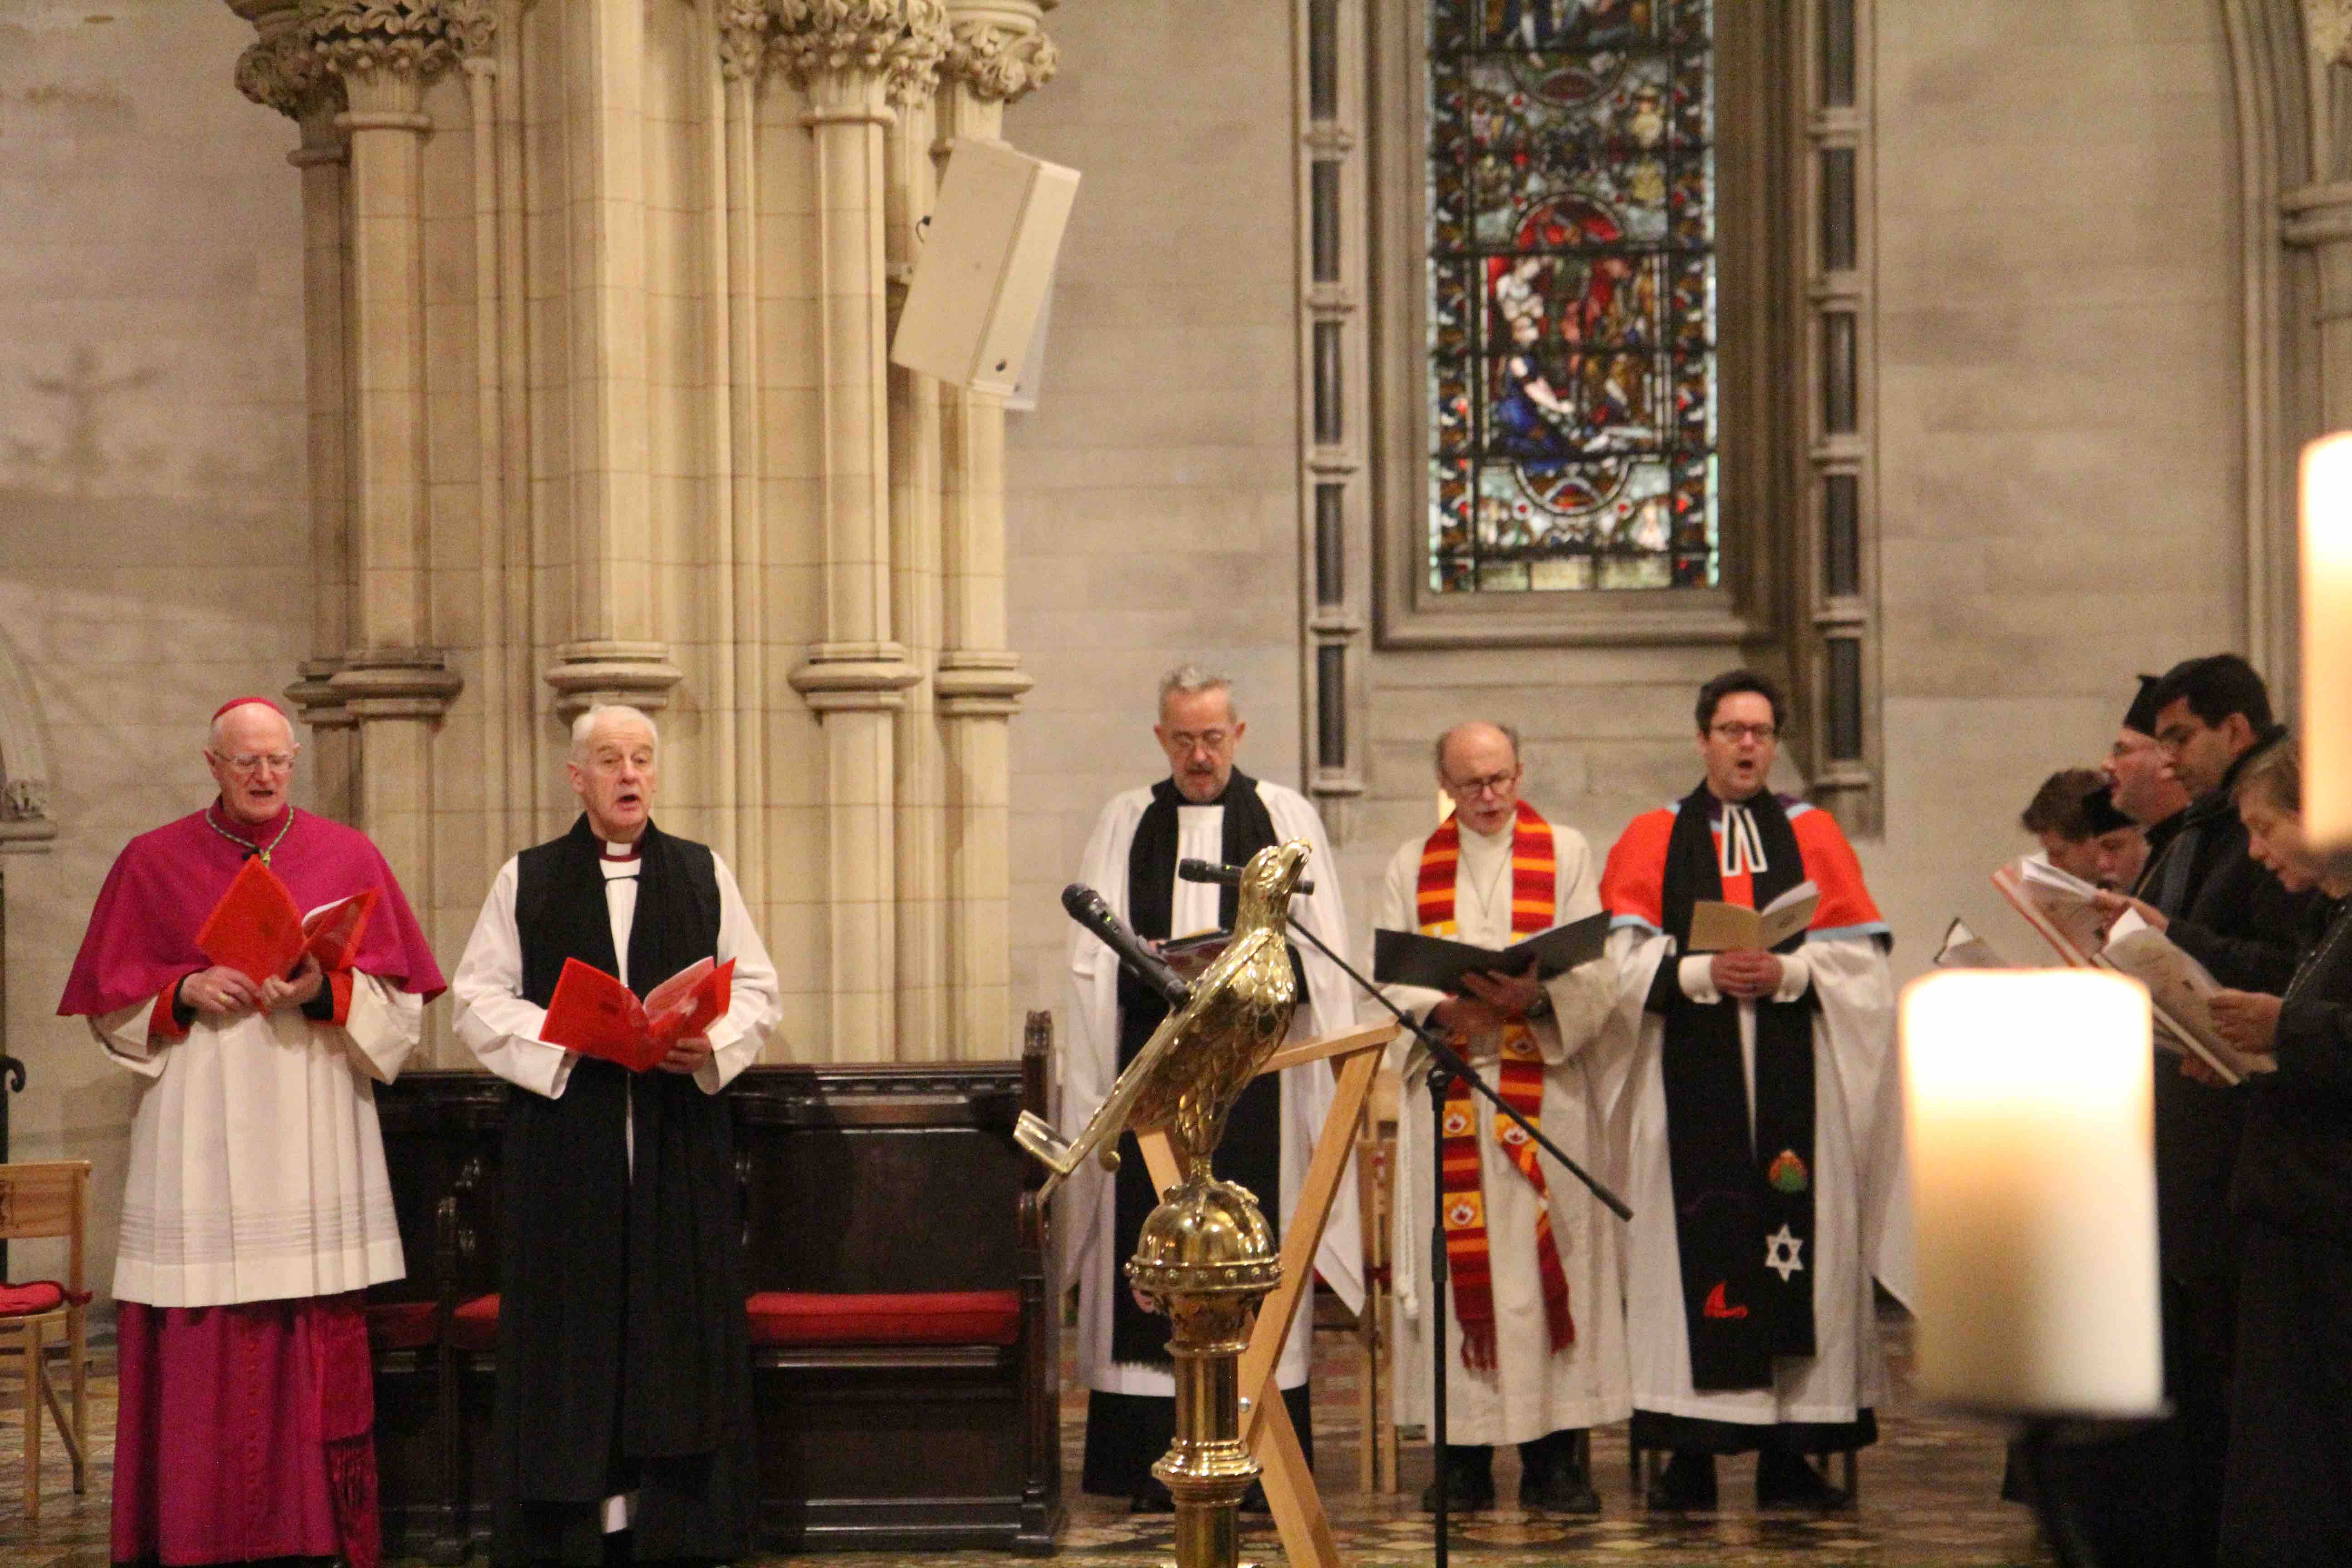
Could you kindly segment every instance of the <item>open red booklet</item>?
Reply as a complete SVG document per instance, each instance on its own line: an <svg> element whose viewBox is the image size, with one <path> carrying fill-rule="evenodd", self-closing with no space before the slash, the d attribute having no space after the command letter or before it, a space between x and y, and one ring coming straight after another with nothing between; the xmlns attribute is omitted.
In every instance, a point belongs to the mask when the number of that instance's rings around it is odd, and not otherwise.
<svg viewBox="0 0 2352 1568"><path fill-rule="evenodd" d="M238 970L256 982L288 974L308 952L326 970L349 968L381 894L372 887L302 916L285 883L257 857L247 860L197 932L197 946L213 963Z"/></svg>
<svg viewBox="0 0 2352 1568"><path fill-rule="evenodd" d="M678 1040L703 1034L730 1006L733 959L720 965L705 957L664 982L641 1002L616 977L576 959L566 959L541 1028L540 1039L642 1072L656 1068Z"/></svg>

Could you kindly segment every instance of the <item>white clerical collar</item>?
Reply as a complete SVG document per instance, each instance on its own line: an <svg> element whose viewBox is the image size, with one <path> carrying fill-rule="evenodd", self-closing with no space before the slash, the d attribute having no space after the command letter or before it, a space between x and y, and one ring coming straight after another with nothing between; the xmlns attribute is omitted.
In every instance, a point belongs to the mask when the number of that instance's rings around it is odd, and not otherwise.
<svg viewBox="0 0 2352 1568"><path fill-rule="evenodd" d="M615 841L600 839L601 858L610 861L635 860L640 855L639 841Z"/></svg>

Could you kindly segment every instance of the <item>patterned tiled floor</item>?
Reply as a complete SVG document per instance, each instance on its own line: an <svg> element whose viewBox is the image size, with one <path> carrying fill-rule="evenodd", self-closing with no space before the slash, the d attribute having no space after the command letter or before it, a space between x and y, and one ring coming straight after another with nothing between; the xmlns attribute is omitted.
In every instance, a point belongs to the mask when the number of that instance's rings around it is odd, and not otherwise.
<svg viewBox="0 0 2352 1568"><path fill-rule="evenodd" d="M1594 1462L1606 1509L1598 1519L1573 1522L1506 1508L1456 1523L1453 1557L1466 1568L1523 1568L1575 1563L1780 1568L1780 1564L1877 1564L1923 1568L1992 1568L2043 1563L2025 1513L1995 1499L2002 1462L1999 1433L1910 1409L1899 1399L1883 1415L1884 1440L1864 1455L1860 1506L1835 1515L1758 1514L1748 1500L1749 1461L1726 1462L1721 1512L1668 1520L1647 1517L1632 1500L1622 1427L1595 1434ZM1327 1506L1352 1568L1422 1565L1431 1561L1430 1522L1412 1506L1428 1475L1427 1449L1405 1449L1403 1491L1393 1496L1357 1490L1353 1341L1323 1335L1318 1350L1318 1431ZM74 1496L64 1455L53 1439L44 1444L44 1517L33 1527L22 1519L21 1451L14 1382L0 1380L0 1568L104 1568L114 1393L111 1378L98 1379L93 1416L94 1468L87 1495ZM1061 1556L1091 1568L1142 1568L1171 1560L1167 1521L1129 1519L1123 1503L1074 1495ZM761 1567L883 1568L908 1558L841 1553L811 1559L763 1558ZM1002 1568L1012 1560L995 1553L960 1552L913 1558L923 1568ZM1076 1476L1085 1399L1081 1391L1066 1394L1064 1432L1070 1476ZM1267 1563L1282 1561L1278 1538L1263 1520L1250 1521L1244 1553ZM1517 1458L1507 1450L1496 1457L1497 1489L1507 1501L1517 1493ZM1885 1335L1898 1377L1907 1362L1905 1329L1890 1323Z"/></svg>

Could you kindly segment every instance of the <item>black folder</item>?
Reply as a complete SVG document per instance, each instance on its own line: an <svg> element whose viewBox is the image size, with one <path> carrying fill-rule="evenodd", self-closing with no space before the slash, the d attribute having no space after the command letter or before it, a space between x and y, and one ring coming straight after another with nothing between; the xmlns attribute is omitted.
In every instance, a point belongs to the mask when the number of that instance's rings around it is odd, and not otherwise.
<svg viewBox="0 0 2352 1568"><path fill-rule="evenodd" d="M1375 931L1374 975L1378 983L1412 985L1454 993L1463 991L1462 975L1474 971L1521 974L1533 961L1540 979L1549 979L1601 955L1609 929L1609 917L1605 910L1576 921L1557 926L1499 951L1420 933L1384 930Z"/></svg>

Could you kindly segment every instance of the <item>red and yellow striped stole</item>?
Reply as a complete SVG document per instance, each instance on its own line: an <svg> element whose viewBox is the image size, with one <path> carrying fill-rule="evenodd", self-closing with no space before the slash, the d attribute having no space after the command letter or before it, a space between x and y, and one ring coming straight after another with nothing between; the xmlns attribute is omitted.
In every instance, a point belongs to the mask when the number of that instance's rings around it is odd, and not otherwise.
<svg viewBox="0 0 2352 1568"><path fill-rule="evenodd" d="M1444 1112L1440 1152L1445 1208L1444 1222L1456 1319L1463 1328L1463 1362L1475 1370L1496 1365L1496 1332L1481 1163L1472 1089L1457 1079L1450 1085ZM1494 1131L1502 1147L1539 1197L1535 1242L1551 1347L1556 1352L1575 1342L1568 1281L1552 1227L1546 1181L1533 1143L1520 1128L1497 1113ZM1555 924L1556 865L1552 830L1524 799L1517 803L1512 850L1511 932L1516 937L1536 934ZM1450 816L1426 841L1419 869L1415 914L1423 933L1452 937L1458 931L1455 901L1461 832ZM1522 1022L1507 1026L1501 1046L1498 1093L1532 1125L1539 1127L1544 1068L1531 1027Z"/></svg>

